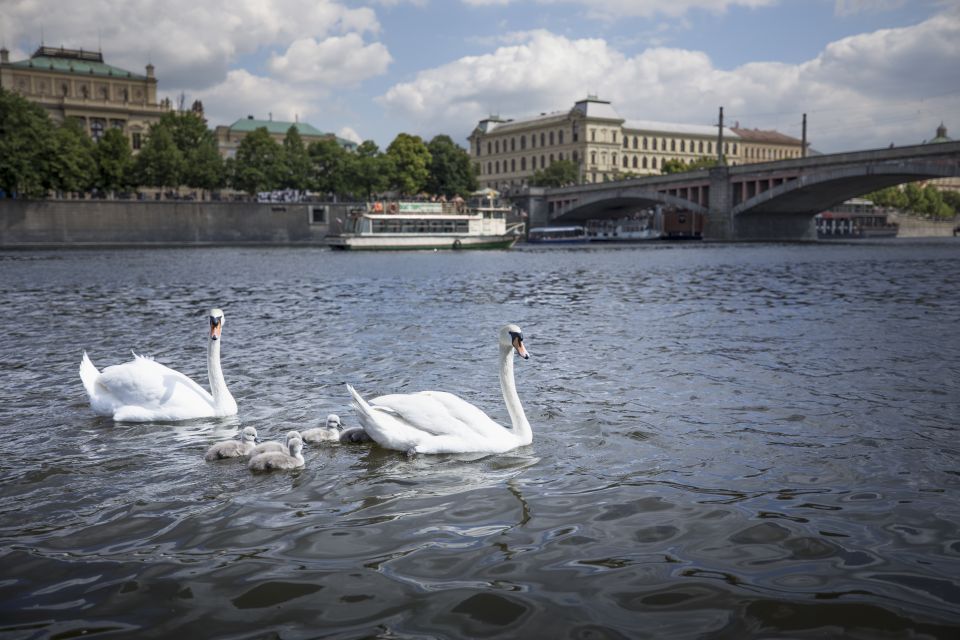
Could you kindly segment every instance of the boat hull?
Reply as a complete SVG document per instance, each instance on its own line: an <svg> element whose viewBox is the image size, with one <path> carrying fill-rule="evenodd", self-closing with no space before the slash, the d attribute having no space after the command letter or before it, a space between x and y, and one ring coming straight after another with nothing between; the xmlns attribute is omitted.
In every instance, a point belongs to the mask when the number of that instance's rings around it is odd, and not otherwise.
<svg viewBox="0 0 960 640"><path fill-rule="evenodd" d="M344 234L327 238L327 243L331 248L339 250L386 251L411 250L486 250L511 248L517 240L517 236L512 234L500 236L441 236L398 234L394 235L386 234L366 235Z"/></svg>

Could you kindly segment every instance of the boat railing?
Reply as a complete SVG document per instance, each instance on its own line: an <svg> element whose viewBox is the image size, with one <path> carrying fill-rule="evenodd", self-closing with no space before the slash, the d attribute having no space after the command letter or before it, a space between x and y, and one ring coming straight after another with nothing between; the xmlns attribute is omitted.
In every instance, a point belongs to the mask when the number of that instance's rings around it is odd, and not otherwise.
<svg viewBox="0 0 960 640"><path fill-rule="evenodd" d="M447 215L466 214L470 212L466 202L462 200L445 202L425 201L381 200L366 203L366 212L376 214L442 214Z"/></svg>

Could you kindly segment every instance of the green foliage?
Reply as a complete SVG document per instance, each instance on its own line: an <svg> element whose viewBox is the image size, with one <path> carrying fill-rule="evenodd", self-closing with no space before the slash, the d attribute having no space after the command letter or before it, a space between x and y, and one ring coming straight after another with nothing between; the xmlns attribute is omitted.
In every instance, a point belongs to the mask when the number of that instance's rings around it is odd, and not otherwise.
<svg viewBox="0 0 960 640"><path fill-rule="evenodd" d="M876 205L895 208L934 218L948 219L956 216L960 210L960 194L952 191L941 191L931 184L927 184L922 188L915 183L908 183L902 189L896 186L886 188L865 195L864 197L873 201Z"/></svg>
<svg viewBox="0 0 960 640"><path fill-rule="evenodd" d="M428 191L433 194L442 194L449 198L457 194L464 195L477 190L478 184L470 158L465 149L455 144L448 135L437 135L428 143L427 148L430 154L429 174L426 186Z"/></svg>
<svg viewBox="0 0 960 640"><path fill-rule="evenodd" d="M530 184L534 186L553 187L559 187L572 184L576 184L578 180L578 165L571 160L559 160L552 163L544 169L535 171L531 179Z"/></svg>
<svg viewBox="0 0 960 640"><path fill-rule="evenodd" d="M52 187L57 190L77 192L86 191L95 185L98 173L95 157L95 146L92 140L83 129L82 125L75 119L68 119L54 130L56 146L55 154L51 163L52 179Z"/></svg>
<svg viewBox="0 0 960 640"><path fill-rule="evenodd" d="M128 140L120 130L111 128L105 132L100 141L95 145L93 156L96 166L96 172L95 185L101 190L107 192L116 192L127 188L134 182L132 174L134 164Z"/></svg>
<svg viewBox="0 0 960 640"><path fill-rule="evenodd" d="M144 186L157 187L171 187L175 188L180 185L185 163L183 155L176 145L171 128L158 124L151 127L145 144L136 158L134 171L139 184Z"/></svg>
<svg viewBox="0 0 960 640"><path fill-rule="evenodd" d="M368 200L375 193L385 190L388 184L388 178L386 168L386 162L377 145L370 139L360 144L354 153L349 156L347 167L346 189L350 192L364 195Z"/></svg>
<svg viewBox="0 0 960 640"><path fill-rule="evenodd" d="M285 163L285 175L280 187L306 191L308 187L311 169L311 161L298 130L296 126L290 126L282 143Z"/></svg>
<svg viewBox="0 0 960 640"><path fill-rule="evenodd" d="M311 163L310 185L312 189L325 193L336 194L344 193L346 186L346 177L348 162L348 153L334 138L325 138L310 144L307 150Z"/></svg>
<svg viewBox="0 0 960 640"><path fill-rule="evenodd" d="M269 191L278 188L282 182L285 171L283 149L280 144L273 140L265 127L260 127L245 136L238 146L233 171L233 187L253 195L261 191Z"/></svg>
<svg viewBox="0 0 960 640"><path fill-rule="evenodd" d="M668 159L663 162L661 166L661 174L670 174L707 168L717 166L718 162L716 158L713 158L704 156L688 162L678 159Z"/></svg>
<svg viewBox="0 0 960 640"><path fill-rule="evenodd" d="M430 152L420 137L404 133L399 133L388 147L385 154L388 165L389 179L389 186L407 195L413 195L421 192L425 189L430 173L430 167L431 157Z"/></svg>
<svg viewBox="0 0 960 640"><path fill-rule="evenodd" d="M14 93L0 88L0 188L8 194L16 193L31 197L43 197L53 182L51 162L56 153L57 142L54 138L52 123L43 108Z"/></svg>

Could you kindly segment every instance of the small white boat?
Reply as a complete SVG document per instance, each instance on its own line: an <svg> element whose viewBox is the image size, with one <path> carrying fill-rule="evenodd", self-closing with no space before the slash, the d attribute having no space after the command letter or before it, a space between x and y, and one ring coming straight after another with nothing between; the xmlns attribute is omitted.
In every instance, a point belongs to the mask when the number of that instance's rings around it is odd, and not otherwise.
<svg viewBox="0 0 960 640"><path fill-rule="evenodd" d="M561 244L584 243L590 241L584 226L577 225L534 227L530 229L527 239L527 243L542 244Z"/></svg>
<svg viewBox="0 0 960 640"><path fill-rule="evenodd" d="M591 242L631 242L660 239L661 233L655 227L652 216L637 218L628 218L617 220L606 220L592 221L587 224L587 234Z"/></svg>
<svg viewBox="0 0 960 640"><path fill-rule="evenodd" d="M513 207L491 199L480 199L469 202L374 201L352 211L344 222L339 233L327 237L327 244L334 249L351 250L419 250L442 249L509 249L523 234L524 222L507 222Z"/></svg>

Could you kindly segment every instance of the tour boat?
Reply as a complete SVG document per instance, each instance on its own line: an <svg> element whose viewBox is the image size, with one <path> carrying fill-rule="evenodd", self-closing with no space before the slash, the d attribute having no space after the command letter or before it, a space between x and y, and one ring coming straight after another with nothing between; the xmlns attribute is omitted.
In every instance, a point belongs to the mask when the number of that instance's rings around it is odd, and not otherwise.
<svg viewBox="0 0 960 640"><path fill-rule="evenodd" d="M374 201L351 211L338 233L327 237L327 244L334 249L353 250L505 249L510 248L523 234L524 222L507 222L513 207L490 198L469 201L437 202L403 201Z"/></svg>
<svg viewBox="0 0 960 640"><path fill-rule="evenodd" d="M590 242L634 242L660 239L661 233L655 227L653 215L637 218L628 218L616 220L592 220L587 223L586 229Z"/></svg>

